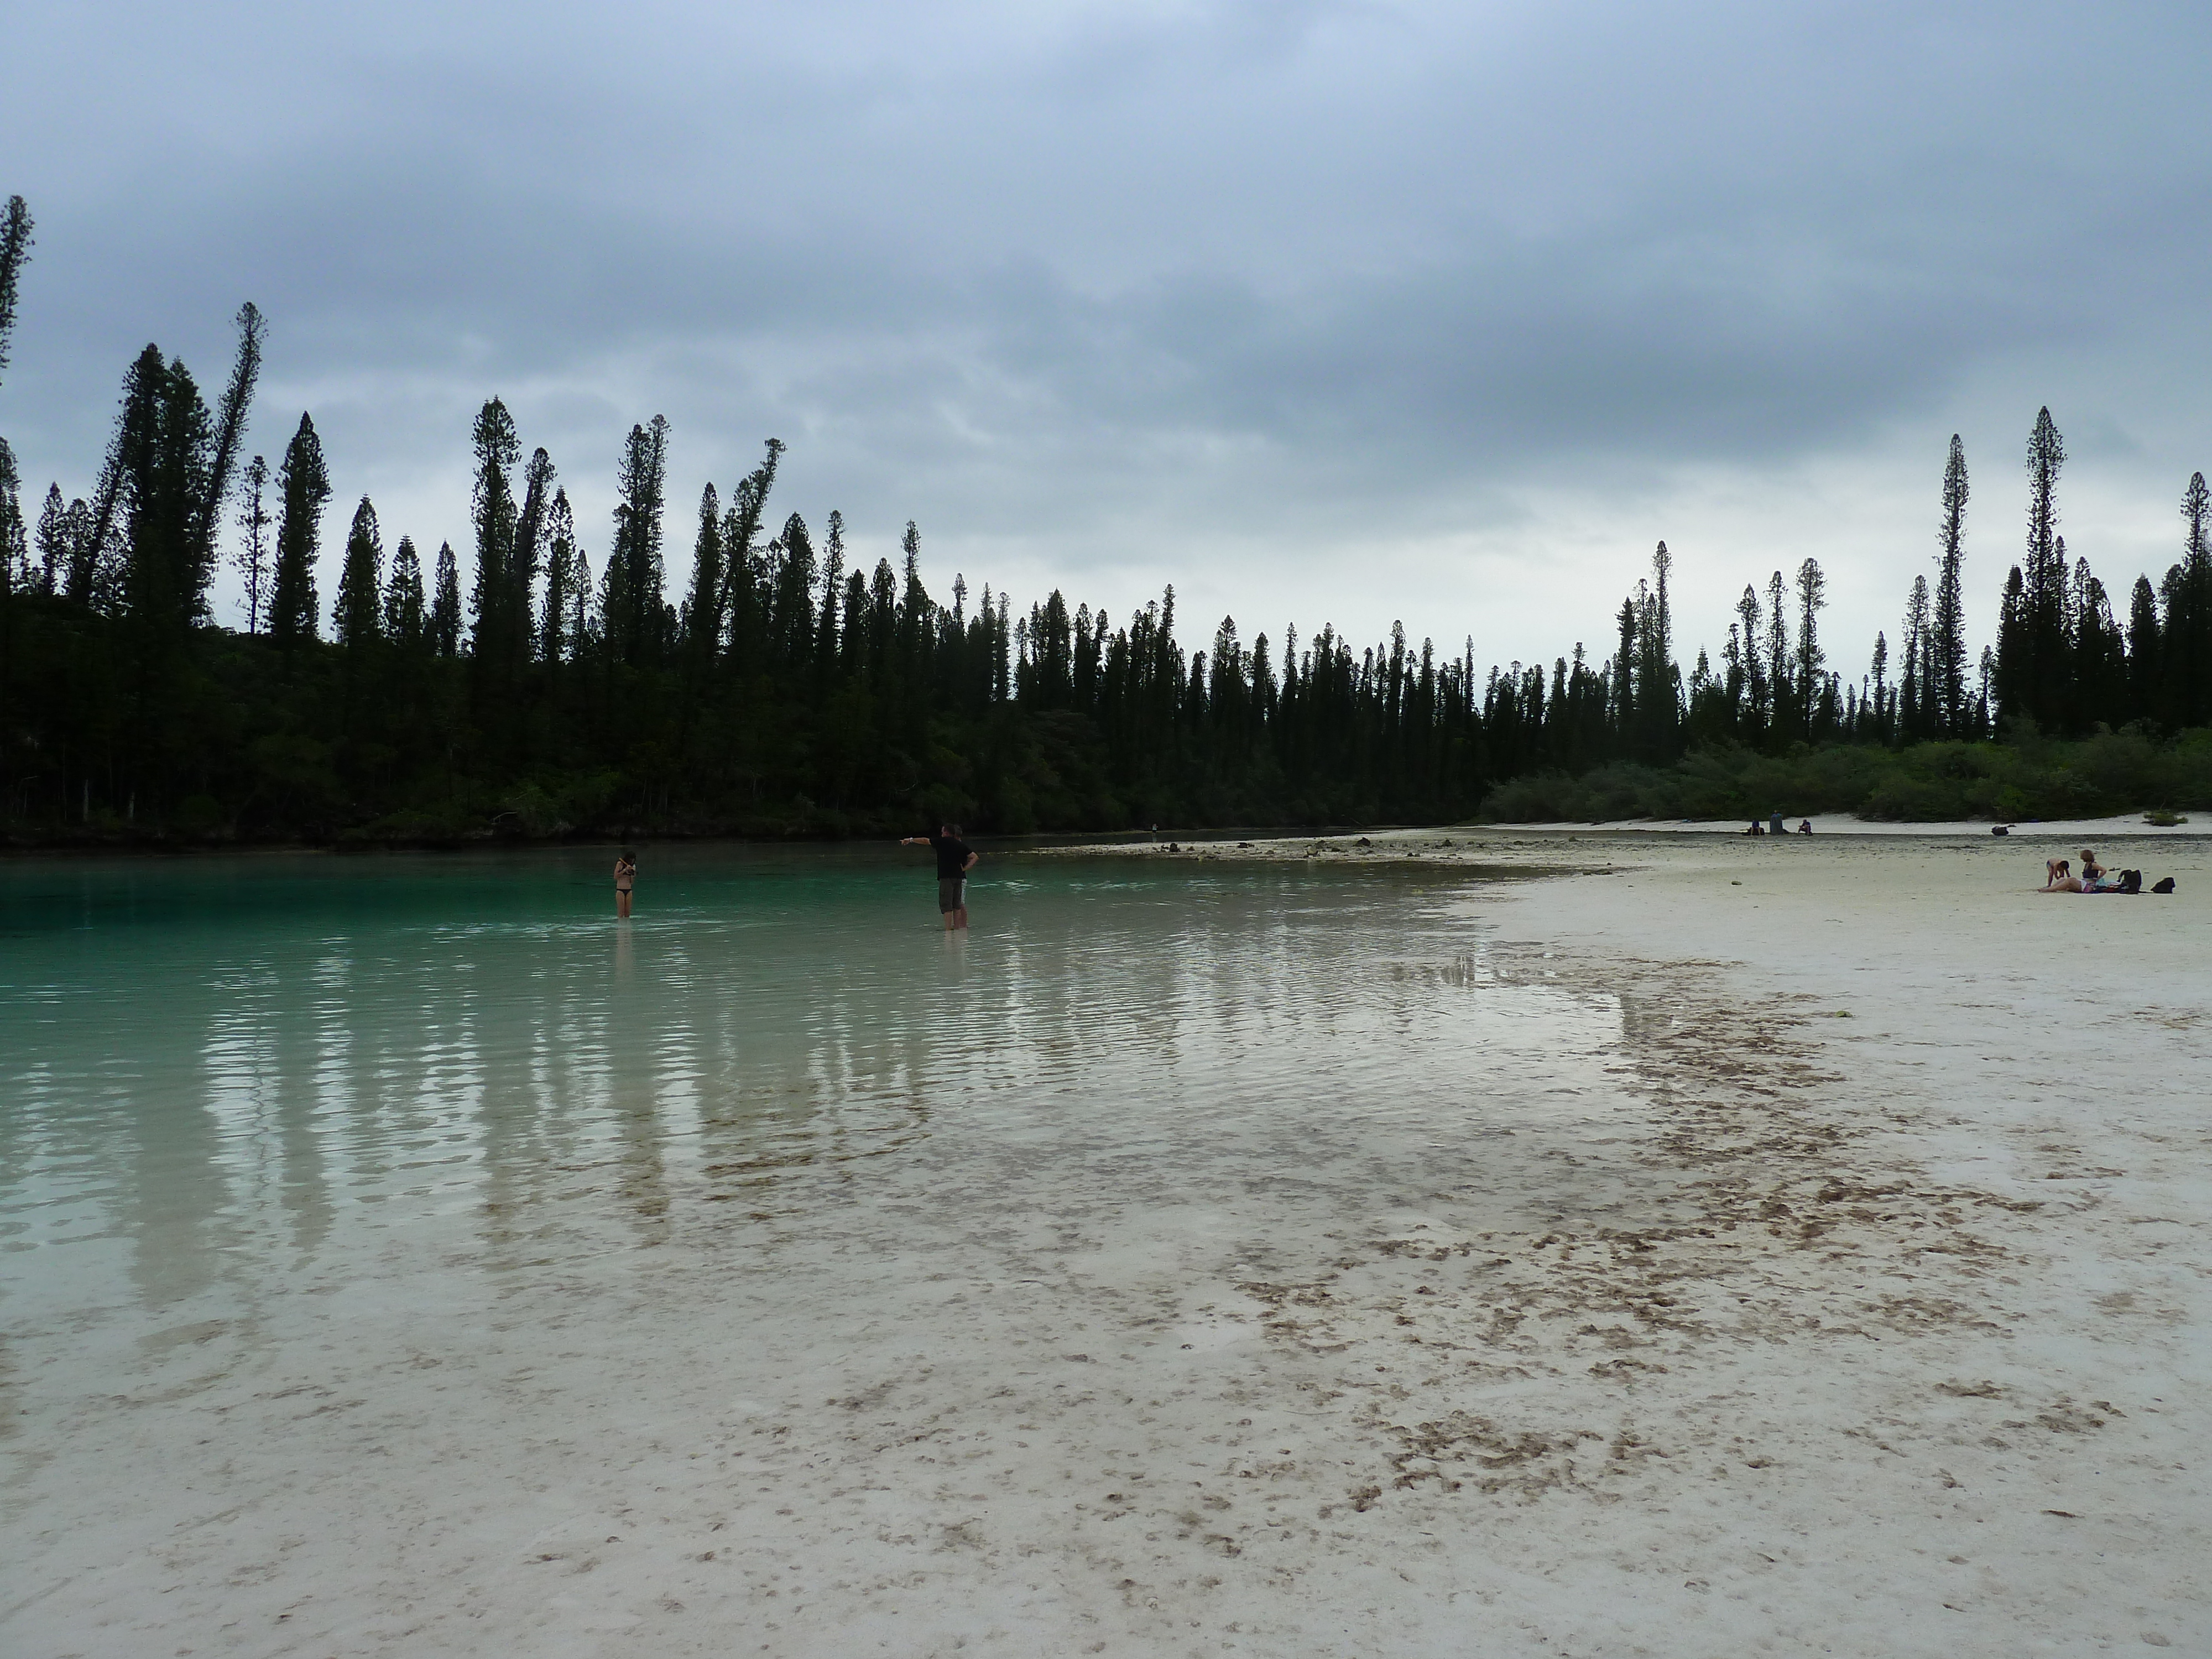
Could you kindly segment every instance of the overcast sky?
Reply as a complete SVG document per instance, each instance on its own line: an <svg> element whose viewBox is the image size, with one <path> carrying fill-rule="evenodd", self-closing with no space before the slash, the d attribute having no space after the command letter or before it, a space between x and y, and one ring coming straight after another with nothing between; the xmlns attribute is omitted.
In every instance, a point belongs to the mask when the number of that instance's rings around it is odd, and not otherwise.
<svg viewBox="0 0 2212 1659"><path fill-rule="evenodd" d="M39 222L0 417L33 490L88 489L129 358L152 338L219 388L240 301L261 305L270 338L249 447L275 459L303 408L323 433L336 489L325 541L368 492L386 533L465 546L471 416L494 392L560 467L596 569L605 559L617 449L631 423L662 412L673 424L669 563L684 570L701 484L730 487L773 434L788 443L774 514L845 513L855 551L871 562L918 520L927 579L942 599L956 570L1030 600L1054 586L1121 617L1173 581L1187 646L1233 612L1245 635L1328 623L1370 640L1396 619L1486 663L1607 646L1615 605L1662 537L1676 554L1681 653L1717 643L1741 584L1814 555L1828 572L1830 655L1855 677L1930 558L1947 439L1963 433L1972 477L1968 571L1978 639L2022 537L2024 439L2045 403L2069 441L2061 527L2116 592L2177 556L2183 485L2212 459L2212 141L2207 122L2212 7L1281 3L789 5L34 5L10 11L0 64L0 191L24 193Z"/></svg>

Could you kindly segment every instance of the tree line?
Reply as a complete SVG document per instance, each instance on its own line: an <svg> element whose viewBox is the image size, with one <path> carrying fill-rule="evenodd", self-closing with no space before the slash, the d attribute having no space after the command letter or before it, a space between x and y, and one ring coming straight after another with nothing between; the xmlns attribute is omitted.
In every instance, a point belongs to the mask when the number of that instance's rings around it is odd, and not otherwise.
<svg viewBox="0 0 2212 1659"><path fill-rule="evenodd" d="M917 526L870 568L849 554L842 515L770 514L782 444L722 492L708 483L675 532L691 536L690 574L673 587L665 568L671 429L659 416L633 426L616 458L617 503L596 571L555 464L494 396L475 417L470 520L462 550L386 539L374 502L360 496L326 557L332 471L310 413L301 413L276 461L241 456L266 331L246 305L229 374L211 404L185 363L149 344L128 368L110 441L89 496L50 489L30 523L11 451L0 446L0 815L18 839L116 833L419 840L631 826L708 833L843 834L945 817L1003 831L1166 824L1437 821L1474 815L1510 781L1725 750L1766 755L2123 728L2163 734L2212 723L2212 550L2201 473L2184 493L2181 556L2159 582L2136 580L2121 623L2103 586L2057 532L2062 440L2045 410L2028 440L2026 555L2007 578L1994 645L1969 660L1963 580L1967 470L1954 436L1942 480L1933 580L1915 580L1895 652L1881 635L1856 680L1831 665L1820 629L1826 579L1813 559L1744 587L1718 655L1679 665L1666 544L1619 609L1612 651L1478 671L1471 641L1455 652L1405 632L1361 646L1328 629L1249 638L1224 617L1194 650L1179 641L1174 589L1122 620L1055 592L1025 609L957 575L940 599L926 586ZM32 226L17 197L0 240L0 372ZM209 604L226 520L244 601L243 629L219 624Z"/></svg>

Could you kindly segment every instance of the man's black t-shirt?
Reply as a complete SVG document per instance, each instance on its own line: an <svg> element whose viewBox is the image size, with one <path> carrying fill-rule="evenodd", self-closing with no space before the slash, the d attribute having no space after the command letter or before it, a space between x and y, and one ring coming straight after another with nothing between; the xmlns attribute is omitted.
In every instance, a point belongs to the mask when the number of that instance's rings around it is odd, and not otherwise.
<svg viewBox="0 0 2212 1659"><path fill-rule="evenodd" d="M927 838L936 854L938 878L942 879L957 878L964 875L971 850L963 841L932 833Z"/></svg>

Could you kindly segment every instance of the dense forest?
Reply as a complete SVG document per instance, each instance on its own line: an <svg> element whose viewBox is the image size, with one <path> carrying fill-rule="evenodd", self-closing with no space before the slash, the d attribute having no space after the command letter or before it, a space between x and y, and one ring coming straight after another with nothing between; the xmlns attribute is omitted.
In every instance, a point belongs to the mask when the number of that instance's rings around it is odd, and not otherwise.
<svg viewBox="0 0 2212 1659"><path fill-rule="evenodd" d="M1123 622L1056 592L1026 610L957 575L941 599L925 586L920 532L907 524L899 562L848 568L842 518L770 514L781 444L728 489L669 511L667 422L635 425L616 460L618 502L596 571L551 457L525 441L497 397L474 420L471 516L462 551L386 538L368 498L332 514L331 471L310 414L301 414L276 462L244 455L264 326L245 306L232 370L212 404L185 364L150 343L127 368L111 441L88 498L50 488L32 514L10 449L0 440L0 833L10 840L434 842L632 830L668 834L850 835L948 818L995 832L1224 825L1858 810L1893 817L2027 817L2212 802L2212 508L2201 473L2186 485L2177 562L2129 589L2124 616L2057 530L2063 441L2045 410L2028 437L2026 556L2007 577L1994 645L1970 659L1963 583L1967 465L1954 436L1942 476L1932 577L1914 582L1895 648L1881 635L1857 678L1832 665L1820 631L1825 580L1814 560L1745 587L1719 654L1679 665L1665 544L1619 609L1610 652L1489 667L1404 632L1362 647L1329 629L1246 639L1227 617L1182 647L1172 589ZM29 214L12 198L0 246L0 374L32 238ZM209 596L227 545L246 595L242 628L214 618ZM663 551L671 520L692 538L690 575L672 592Z"/></svg>

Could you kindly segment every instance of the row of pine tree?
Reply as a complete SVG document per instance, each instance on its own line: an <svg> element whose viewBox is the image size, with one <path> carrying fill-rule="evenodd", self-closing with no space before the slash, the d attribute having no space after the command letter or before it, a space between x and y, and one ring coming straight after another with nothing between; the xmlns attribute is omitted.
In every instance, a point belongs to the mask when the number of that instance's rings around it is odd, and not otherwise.
<svg viewBox="0 0 2212 1659"><path fill-rule="evenodd" d="M2008 575L1995 644L1970 661L1962 581L1968 471L1956 436L1943 474L1934 582L1915 580L1896 652L1882 636L1855 682L1831 665L1819 631L1826 582L1814 560L1744 588L1716 665L1702 649L1686 678L1676 659L1667 546L1620 606L1613 654L1489 669L1404 634L1362 649L1331 630L1246 640L1226 617L1195 652L1178 643L1173 588L1123 623L1055 592L1025 611L957 576L944 603L923 585L919 532L907 525L899 562L848 567L842 517L770 519L781 443L727 492L702 491L684 591L672 594L664 556L670 428L660 417L633 428L617 461L618 504L596 573L551 457L523 441L496 397L477 416L467 569L448 541L428 556L405 535L390 549L368 497L352 509L326 611L324 526L334 489L318 431L303 413L276 465L240 457L263 348L263 319L246 306L231 374L211 407L185 365L149 344L127 370L112 438L91 495L70 501L54 485L31 524L11 453L0 444L0 813L24 834L124 823L200 833L454 835L496 823L531 831L605 822L833 833L945 815L1008 830L1181 823L1433 820L1468 815L1504 780L1628 759L1662 766L1692 749L1988 740L2014 728L2069 734L2131 724L2164 732L2212 724L2212 533L2201 473L2184 494L2182 554L2158 584L2138 578L2121 623L2102 585L2057 532L2063 442L2046 410L2029 436L2027 556ZM0 251L0 370L30 234L28 213L13 198ZM243 630L216 626L209 603L226 514L244 595Z"/></svg>

